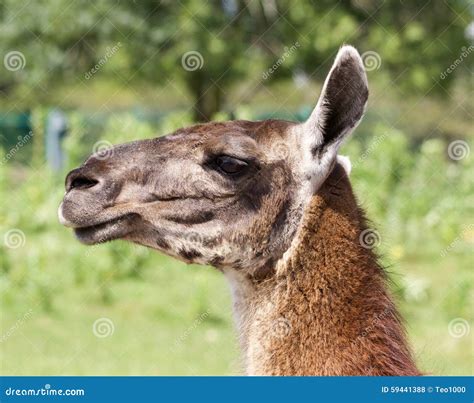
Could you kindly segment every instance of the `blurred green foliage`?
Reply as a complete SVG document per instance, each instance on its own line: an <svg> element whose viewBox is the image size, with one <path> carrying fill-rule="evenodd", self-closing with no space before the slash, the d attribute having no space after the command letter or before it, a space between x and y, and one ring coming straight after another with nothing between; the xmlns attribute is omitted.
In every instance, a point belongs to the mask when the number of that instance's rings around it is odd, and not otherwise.
<svg viewBox="0 0 474 403"><path fill-rule="evenodd" d="M0 234L5 235L12 229L19 229L25 236L19 248L0 248L1 267L0 286L2 297L2 374L234 374L239 372L238 353L232 326L230 300L225 282L216 270L195 266L187 266L148 249L119 241L88 248L77 242L71 231L57 224L56 209L63 195L63 176L53 174L42 164L27 167L9 163L0 165L0 194L8 196L9 203L2 203L0 213ZM370 138L354 137L341 152L350 155L353 165L352 180L359 199L378 229L383 263L388 266L400 307L407 321L409 336L422 369L435 374L472 374L472 351L470 337L454 338L449 334L449 322L459 317L472 321L472 257L470 250L474 242L473 211L473 158L454 161L446 156L447 144L439 139L426 140L419 150L412 150L404 133L379 123ZM100 140L116 143L153 136L154 129L148 124L122 113L108 118ZM81 116L73 113L70 117L72 135L66 139L65 146L69 156L68 169L77 166L90 151L93 141ZM115 327L114 334L104 339L95 337L92 330L93 322L102 316L111 319ZM162 122L158 132L168 132L191 120L190 112L174 114ZM41 126L37 126L35 136L41 137Z"/></svg>
<svg viewBox="0 0 474 403"><path fill-rule="evenodd" d="M56 92L61 85L90 85L90 81L96 80L95 66L99 66L97 73L102 79L110 78L129 88L142 83L155 83L176 92L185 91L194 102L194 120L208 120L218 111L223 109L229 89L251 79L257 87L265 72L280 59L285 60L268 79L277 80L303 73L318 80L322 80L338 48L344 43L354 44L362 52L375 52L377 60L371 62L383 65L383 74L390 77L402 92L423 94L429 91L443 95L455 77L467 71L465 66L461 66L440 81L440 76L469 44L464 32L469 21L469 2L465 0L416 2L353 0L335 2L328 0L302 0L295 2L288 0L210 0L162 1L144 0L137 2L109 0L95 1L43 0L28 3L28 7L18 0L1 0L0 5L0 25L2 36L0 56L12 51L20 51L25 57L25 67L15 72L0 68L0 97L16 97L18 105L29 106L36 102L45 103L60 102ZM183 57L189 52L197 52L199 56L187 68Z"/></svg>

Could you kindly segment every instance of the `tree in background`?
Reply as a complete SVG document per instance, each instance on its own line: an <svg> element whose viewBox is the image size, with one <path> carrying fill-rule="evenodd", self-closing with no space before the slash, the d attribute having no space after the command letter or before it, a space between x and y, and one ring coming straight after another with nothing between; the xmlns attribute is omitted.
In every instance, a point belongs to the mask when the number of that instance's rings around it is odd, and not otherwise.
<svg viewBox="0 0 474 403"><path fill-rule="evenodd" d="M259 0L200 0L164 1L143 0L135 2L108 0L99 1L41 0L33 2L20 2L16 0L1 0L0 5L0 29L2 33L0 52L6 65L6 56L15 52L24 68L0 68L0 98L20 100L19 105L27 107L39 102L47 105L51 100L51 94L57 87L79 82L87 85L87 74L92 71L99 77L120 78L123 84L146 83L178 89L177 83L183 84L194 100L195 121L207 121L224 107L226 94L233 86L250 79L270 81L283 79L300 72L319 80L324 75L333 56L342 43L351 43L371 56L370 63L381 64L404 92L425 92L433 88L440 91L449 87L455 75L466 67L459 68L440 82L440 74L452 64L469 45L464 33L470 17L467 0L447 2L428 1L424 4L413 2L362 0L321 1ZM108 58L107 54L118 46L117 55Z"/></svg>

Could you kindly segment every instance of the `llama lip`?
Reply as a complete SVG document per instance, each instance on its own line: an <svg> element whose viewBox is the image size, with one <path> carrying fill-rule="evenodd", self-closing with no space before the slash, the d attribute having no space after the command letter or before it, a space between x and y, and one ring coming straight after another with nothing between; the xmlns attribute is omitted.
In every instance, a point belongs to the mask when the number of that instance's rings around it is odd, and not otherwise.
<svg viewBox="0 0 474 403"><path fill-rule="evenodd" d="M63 200L58 209L58 218L60 223L68 228L77 229L84 229L98 227L104 224L108 224L113 223L137 214L133 213L128 209L123 206L115 206L116 211L109 211L106 208L102 207L98 209L97 213L88 211L90 213L86 215L78 215L77 212L81 207L81 203L77 203L69 200Z"/></svg>
<svg viewBox="0 0 474 403"><path fill-rule="evenodd" d="M64 202L61 202L61 203L58 209L58 219L61 224L67 227L74 228L75 226L75 224L69 220L64 216L63 211Z"/></svg>
<svg viewBox="0 0 474 403"><path fill-rule="evenodd" d="M138 214L130 213L112 219L102 223L89 226L74 228L74 232L78 240L83 243L90 245L109 241L121 238L127 235L132 229L133 220L137 218Z"/></svg>

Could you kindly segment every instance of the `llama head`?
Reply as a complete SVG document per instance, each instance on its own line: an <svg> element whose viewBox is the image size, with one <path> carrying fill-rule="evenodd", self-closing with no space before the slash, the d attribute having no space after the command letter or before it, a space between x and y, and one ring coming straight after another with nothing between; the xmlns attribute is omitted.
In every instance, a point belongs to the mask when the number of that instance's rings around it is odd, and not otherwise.
<svg viewBox="0 0 474 403"><path fill-rule="evenodd" d="M345 45L339 52L327 78L316 106L308 120L302 124L278 120L269 120L257 122L236 121L202 124L179 130L166 136L119 145L102 154L94 154L87 159L82 166L70 172L66 179L66 193L59 209L60 222L74 229L78 239L88 245L116 239L124 239L154 248L185 261L213 265L219 268L231 267L257 276L264 268L272 267L288 248L302 219L305 206L324 181L336 162L337 152L342 140L350 133L361 119L368 95L367 82L361 58L355 49Z"/></svg>

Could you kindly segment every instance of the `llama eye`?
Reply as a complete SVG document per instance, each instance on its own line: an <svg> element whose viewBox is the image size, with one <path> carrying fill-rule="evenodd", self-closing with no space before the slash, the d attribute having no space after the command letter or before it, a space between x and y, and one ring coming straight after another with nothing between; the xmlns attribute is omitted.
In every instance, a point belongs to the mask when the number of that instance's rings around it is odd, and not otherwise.
<svg viewBox="0 0 474 403"><path fill-rule="evenodd" d="M226 156L220 156L216 158L215 163L218 168L225 173L229 175L235 175L243 171L248 165L248 163L244 161L232 157Z"/></svg>

